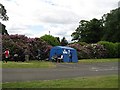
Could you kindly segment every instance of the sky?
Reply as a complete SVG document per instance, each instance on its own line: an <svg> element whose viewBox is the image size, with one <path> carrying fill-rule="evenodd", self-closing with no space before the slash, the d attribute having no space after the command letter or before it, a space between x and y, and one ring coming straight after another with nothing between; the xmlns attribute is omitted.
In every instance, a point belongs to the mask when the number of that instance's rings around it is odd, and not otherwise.
<svg viewBox="0 0 120 90"><path fill-rule="evenodd" d="M6 29L7 29L9 34L16 34L25 35L32 38L36 37L40 37L46 34L49 34L49 30L51 35L55 37L60 37L61 40L64 37L70 42L72 38L71 35L75 30L78 27L80 20L90 20L94 18L100 19L103 15L110 12L110 10L116 9L118 6L118 4L119 0L0 0L0 4L1 2L5 7L7 11L7 15L9 16L9 21L0 21L1 22L6 25Z"/></svg>

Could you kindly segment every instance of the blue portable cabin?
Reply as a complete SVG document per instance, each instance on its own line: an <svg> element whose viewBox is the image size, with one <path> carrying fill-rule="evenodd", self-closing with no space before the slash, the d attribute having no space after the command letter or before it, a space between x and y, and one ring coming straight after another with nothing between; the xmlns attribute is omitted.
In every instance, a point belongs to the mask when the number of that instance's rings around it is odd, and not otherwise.
<svg viewBox="0 0 120 90"><path fill-rule="evenodd" d="M78 61L77 52L74 48L63 46L57 46L53 47L50 51L50 54L49 59L52 60L52 58L56 53L57 56L62 55L63 55L63 62L73 62L77 63ZM71 57L68 56L71 55Z"/></svg>

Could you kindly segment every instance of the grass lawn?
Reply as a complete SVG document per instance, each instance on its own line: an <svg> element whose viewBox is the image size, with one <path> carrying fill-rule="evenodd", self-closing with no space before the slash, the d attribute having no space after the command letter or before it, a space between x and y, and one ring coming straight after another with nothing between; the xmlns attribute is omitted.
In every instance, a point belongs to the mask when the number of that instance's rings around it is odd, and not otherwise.
<svg viewBox="0 0 120 90"><path fill-rule="evenodd" d="M109 58L111 59L82 59L77 62L80 63L99 63L112 62L116 62L120 61L120 59L116 58L111 58L113 59Z"/></svg>
<svg viewBox="0 0 120 90"><path fill-rule="evenodd" d="M2 61L0 61L0 68L2 68Z"/></svg>
<svg viewBox="0 0 120 90"><path fill-rule="evenodd" d="M22 62L16 62L8 61L8 63L3 63L2 61L2 68L54 68L56 65L55 64L51 62L40 61L36 61Z"/></svg>
<svg viewBox="0 0 120 90"><path fill-rule="evenodd" d="M4 88L118 88L118 75L108 75L106 76L102 76L86 77L80 77L69 79L52 80L36 81L21 82L9 83L3 83L2 86Z"/></svg>
<svg viewBox="0 0 120 90"><path fill-rule="evenodd" d="M6 63L0 62L0 69L1 67L4 68L52 68L56 67L55 63L42 61L36 61L22 62L16 62L8 61L8 63ZM115 58L111 59L83 59L78 61L79 64L84 63L97 63L110 62L116 62L120 61L119 59ZM73 63L67 63L70 64L75 64Z"/></svg>

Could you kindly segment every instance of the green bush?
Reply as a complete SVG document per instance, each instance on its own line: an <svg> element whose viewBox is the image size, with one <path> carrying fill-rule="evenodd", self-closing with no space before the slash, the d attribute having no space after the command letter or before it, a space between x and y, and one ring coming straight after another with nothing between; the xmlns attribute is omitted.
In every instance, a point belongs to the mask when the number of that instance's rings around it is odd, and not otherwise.
<svg viewBox="0 0 120 90"><path fill-rule="evenodd" d="M120 51L120 43L116 43L105 41L99 41L101 42L97 42L102 45L106 48L108 53L107 57L110 58L116 58L120 57L119 53Z"/></svg>
<svg viewBox="0 0 120 90"><path fill-rule="evenodd" d="M115 53L116 57L120 58L120 43L115 43L115 50L116 52Z"/></svg>
<svg viewBox="0 0 120 90"><path fill-rule="evenodd" d="M55 46L61 45L60 44L60 42L56 39L58 38L56 38L51 35L45 35L41 37L39 37L50 45Z"/></svg>

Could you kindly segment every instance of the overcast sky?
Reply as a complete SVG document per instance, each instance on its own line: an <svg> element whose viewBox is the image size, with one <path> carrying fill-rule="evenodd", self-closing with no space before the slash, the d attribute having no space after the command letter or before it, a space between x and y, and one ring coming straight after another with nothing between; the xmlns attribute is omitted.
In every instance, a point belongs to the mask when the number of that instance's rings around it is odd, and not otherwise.
<svg viewBox="0 0 120 90"><path fill-rule="evenodd" d="M25 35L29 37L39 37L49 33L50 30L50 34L56 37L61 37L59 38L65 37L69 42L71 39L71 33L74 32L77 27L78 27L80 19L81 20L89 20L95 18L100 19L102 15L107 13L111 11L109 10L116 9L118 6L118 1L120 0L0 0L0 4L1 2L5 7L7 11L7 15L9 16L9 21L5 22L1 21L3 23L7 26L8 27L6 27L10 35L11 34L20 34Z"/></svg>

